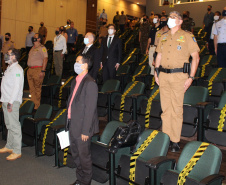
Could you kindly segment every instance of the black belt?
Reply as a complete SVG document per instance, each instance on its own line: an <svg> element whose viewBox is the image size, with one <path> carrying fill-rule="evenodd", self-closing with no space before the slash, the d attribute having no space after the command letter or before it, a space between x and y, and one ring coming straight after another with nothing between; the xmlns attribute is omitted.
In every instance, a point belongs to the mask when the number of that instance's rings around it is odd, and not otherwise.
<svg viewBox="0 0 226 185"><path fill-rule="evenodd" d="M174 73L183 72L183 68L179 68L169 69L163 68L159 68L160 73L161 72L168 73Z"/></svg>
<svg viewBox="0 0 226 185"><path fill-rule="evenodd" d="M226 45L226 43L218 43L218 45Z"/></svg>
<svg viewBox="0 0 226 185"><path fill-rule="evenodd" d="M59 52L63 50L61 50L56 50L53 52Z"/></svg>

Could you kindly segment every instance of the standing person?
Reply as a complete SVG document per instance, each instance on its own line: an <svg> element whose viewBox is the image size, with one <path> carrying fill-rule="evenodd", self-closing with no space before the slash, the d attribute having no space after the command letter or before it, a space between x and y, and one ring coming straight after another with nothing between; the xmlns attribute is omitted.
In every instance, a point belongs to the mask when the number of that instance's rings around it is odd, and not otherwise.
<svg viewBox="0 0 226 185"><path fill-rule="evenodd" d="M42 42L42 35L36 33L32 39L32 41L34 44L29 53L27 64L29 68L27 72L27 78L29 86L29 90L31 95L31 99L34 103L35 104L34 109L37 110L40 105L41 95L42 83L45 75L46 67L48 59L48 55L46 47L41 44Z"/></svg>
<svg viewBox="0 0 226 185"><path fill-rule="evenodd" d="M65 37L66 41L67 44L68 38L68 34L67 36L66 28L63 26L60 27L61 35L63 35Z"/></svg>
<svg viewBox="0 0 226 185"><path fill-rule="evenodd" d="M65 37L60 33L62 33L60 29L58 28L60 27L57 27L55 33L56 35L54 39L54 48L53 59L55 67L55 71L56 75L61 77L62 76L63 66L63 59L65 54L67 50L66 41Z"/></svg>
<svg viewBox="0 0 226 185"><path fill-rule="evenodd" d="M67 23L64 27L66 28L64 29L69 29L71 25L71 20L69 19L67 19Z"/></svg>
<svg viewBox="0 0 226 185"><path fill-rule="evenodd" d="M47 29L44 25L44 22L40 22L40 27L38 31L39 34L42 35L42 43L40 44L44 45L47 37Z"/></svg>
<svg viewBox="0 0 226 185"><path fill-rule="evenodd" d="M124 33L125 29L125 25L127 21L127 17L128 16L124 15L124 11L121 11L121 14L119 18L119 26L121 34Z"/></svg>
<svg viewBox="0 0 226 185"><path fill-rule="evenodd" d="M194 29L193 31L194 24L195 26L193 19L189 17L189 15L188 11L184 11L183 14L183 22L181 27L184 31L185 30L189 31L193 33Z"/></svg>
<svg viewBox="0 0 226 185"><path fill-rule="evenodd" d="M108 26L109 25L105 24L101 26L99 30L99 43L101 44L102 39L106 37L107 37L108 33Z"/></svg>
<svg viewBox="0 0 226 185"><path fill-rule="evenodd" d="M89 70L89 75L96 81L97 81L98 69L99 71L101 58L99 51L98 50L93 44L95 40L95 35L93 33L89 32L85 35L84 42L85 46L86 45L84 49L83 50L82 54L85 54L90 57L90 60L92 64L92 66Z"/></svg>
<svg viewBox="0 0 226 185"><path fill-rule="evenodd" d="M21 125L19 121L19 111L20 105L22 102L23 91L24 81L24 73L22 68L18 63L19 57L20 59L20 54L18 50L14 49L10 49L6 55L6 59L5 62L9 64L8 65L7 70L6 70L2 79L1 86L1 100L3 109L5 124L8 132L7 137L7 142L4 148L0 149L0 153L11 153L7 158L6 156L6 160L12 161L17 159L21 157L21 146L22 140L21 129Z"/></svg>
<svg viewBox="0 0 226 185"><path fill-rule="evenodd" d="M214 17L214 22L212 27L211 32L210 38L208 42L208 46L209 54L211 55L215 55L214 39L214 35L213 33L215 29L216 25L216 23L220 20L221 16L221 13L218 11L216 11Z"/></svg>
<svg viewBox="0 0 226 185"><path fill-rule="evenodd" d="M11 47L11 49L15 48L15 45L13 41L11 41L11 35L10 33L6 33L5 36L5 42L3 44L2 50L3 56L6 54ZM6 67L6 66L5 62L4 57L2 57L2 66L3 72L5 71Z"/></svg>
<svg viewBox="0 0 226 185"><path fill-rule="evenodd" d="M169 18L167 24L170 29L167 33L163 34L160 40L156 50L158 54L157 55L155 67L155 78L156 82L159 86L160 92L161 106L163 112L161 116L162 120L162 131L170 136L171 144L171 151L176 152L180 150L179 143L180 139L183 120L183 104L184 94L191 84L193 80L198 66L199 60L199 52L200 50L194 37L191 33L182 30L181 25L183 21L182 16L178 11L174 11L170 13ZM183 65L189 65L189 59L192 55L192 61L190 73L190 77L187 73L183 73Z"/></svg>
<svg viewBox="0 0 226 185"><path fill-rule="evenodd" d="M32 37L34 37L35 33L33 31L33 26L29 26L28 28L28 32L30 33L27 33L26 38L25 44L26 48L26 50L27 54L28 54L30 50L33 46Z"/></svg>
<svg viewBox="0 0 226 185"><path fill-rule="evenodd" d="M191 32L194 33L195 22L193 18L190 17L190 12L188 11L186 11L187 17L188 15L189 20L191 23Z"/></svg>
<svg viewBox="0 0 226 185"><path fill-rule="evenodd" d="M108 37L104 38L103 39L101 43L101 55L102 57L101 68L103 68L103 80L104 82L109 79L115 79L116 77L116 72L121 62L122 56L122 43L121 39L116 36L115 35L116 29L115 25L111 24L109 24L108 29Z"/></svg>
<svg viewBox="0 0 226 185"><path fill-rule="evenodd" d="M117 11L116 14L113 19L113 24L115 24L116 28L117 31L119 28L119 20L120 14L119 16L119 11Z"/></svg>
<svg viewBox="0 0 226 185"><path fill-rule="evenodd" d="M66 30L68 36L67 47L68 53L71 53L72 52L72 48L74 48L76 44L78 38L78 34L77 29L74 28L74 22L72 21L69 29Z"/></svg>
<svg viewBox="0 0 226 185"><path fill-rule="evenodd" d="M206 40L208 43L209 37L210 39L211 30L214 19L214 14L212 11L211 13L212 7L211 5L208 5L207 10L207 12L204 17L203 22L203 26L204 32L208 33L206 35Z"/></svg>
<svg viewBox="0 0 226 185"><path fill-rule="evenodd" d="M166 16L166 11L164 10L162 10L162 16Z"/></svg>
<svg viewBox="0 0 226 185"><path fill-rule="evenodd" d="M151 15L149 17L149 21L150 25L154 26L153 21L155 15L153 11L151 11Z"/></svg>
<svg viewBox="0 0 226 185"><path fill-rule="evenodd" d="M139 35L140 49L141 47L141 54L146 54L147 42L147 41L149 37L149 35L150 25L148 21L148 18L145 14L143 17L143 22L140 26Z"/></svg>
<svg viewBox="0 0 226 185"><path fill-rule="evenodd" d="M216 25L214 31L213 30L214 38L215 52L217 56L218 66L221 67L226 67L226 34L226 7L224 7L224 10L222 12L222 19L216 23Z"/></svg>
<svg viewBox="0 0 226 185"><path fill-rule="evenodd" d="M78 75L71 85L71 93L69 97L68 102L67 108L68 110L66 127L65 130L69 130L70 147L73 159L76 165L76 175L77 179L74 185L90 185L92 178L92 171L91 148L91 138L94 134L99 132L99 123L97 111L98 88L93 78L88 74L88 70L91 66L91 62L86 55L80 55L76 58L76 62L74 65L74 70Z"/></svg>
<svg viewBox="0 0 226 185"><path fill-rule="evenodd" d="M105 11L105 9L103 9L103 11L100 15L101 26L102 25L103 25L104 22L107 22L107 15Z"/></svg>
<svg viewBox="0 0 226 185"><path fill-rule="evenodd" d="M149 36L147 44L146 52L147 56L149 53L149 65L151 68L151 74L154 75L154 68L152 64L153 60L153 55L155 51L156 47L154 43L155 43L155 38L156 32L160 30L162 26L160 24L160 20L161 16L159 14L155 14L153 21L153 22L155 25L156 26L152 27L149 33Z"/></svg>

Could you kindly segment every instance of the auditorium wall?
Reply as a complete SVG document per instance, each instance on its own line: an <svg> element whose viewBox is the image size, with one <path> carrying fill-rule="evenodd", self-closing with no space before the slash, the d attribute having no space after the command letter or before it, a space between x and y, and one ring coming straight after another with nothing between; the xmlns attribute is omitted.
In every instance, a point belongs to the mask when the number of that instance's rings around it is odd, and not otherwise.
<svg viewBox="0 0 226 185"><path fill-rule="evenodd" d="M225 0L213 1L202 2L190 3L180 4L174 5L174 8L169 8L169 6L159 6L159 0L147 0L146 5L146 9L147 15L150 15L151 11L153 11L156 13L161 13L162 10L166 10L167 15L170 12L175 10L180 12L183 13L183 11L187 10L190 11L190 17L194 18L194 20L196 24L196 26L202 26L203 22L204 15L207 11L207 7L209 4L213 6L212 10L213 12L218 11L222 12L224 6L226 6Z"/></svg>
<svg viewBox="0 0 226 185"><path fill-rule="evenodd" d="M78 31L79 34L85 34L86 24L86 8L87 0L46 0L43 2L39 2L36 0L2 0L1 30L1 34L3 35L7 32L10 32L12 36L12 39L15 43L17 48L25 47L25 39L28 32L28 26L34 26L34 32L38 32L40 26L40 22L43 21L48 31L47 40L53 40L55 33L55 29L60 26L65 25L68 18L74 21L75 27Z"/></svg>
<svg viewBox="0 0 226 185"><path fill-rule="evenodd" d="M97 13L101 14L103 9L105 9L106 14L107 12L108 19L108 23L112 23L113 22L113 18L116 14L116 11L119 11L121 15L121 11L124 11L124 14L133 15L131 16L141 17L145 12L146 11L144 6L141 6L127 1L119 0L98 0L97 11Z"/></svg>

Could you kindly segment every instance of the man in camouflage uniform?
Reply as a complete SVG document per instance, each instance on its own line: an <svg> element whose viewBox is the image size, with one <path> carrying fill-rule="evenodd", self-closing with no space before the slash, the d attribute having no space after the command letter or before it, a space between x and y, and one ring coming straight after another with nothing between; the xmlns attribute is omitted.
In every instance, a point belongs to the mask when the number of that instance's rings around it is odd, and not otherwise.
<svg viewBox="0 0 226 185"><path fill-rule="evenodd" d="M189 11L184 11L183 14L183 22L181 27L184 31L185 30L189 31L193 33L193 29L195 25L193 18L190 18L189 15L190 14Z"/></svg>
<svg viewBox="0 0 226 185"><path fill-rule="evenodd" d="M141 54L146 54L147 42L147 41L149 37L149 35L150 25L148 21L148 17L145 15L144 14L142 24L140 25L139 38L140 46L141 50Z"/></svg>

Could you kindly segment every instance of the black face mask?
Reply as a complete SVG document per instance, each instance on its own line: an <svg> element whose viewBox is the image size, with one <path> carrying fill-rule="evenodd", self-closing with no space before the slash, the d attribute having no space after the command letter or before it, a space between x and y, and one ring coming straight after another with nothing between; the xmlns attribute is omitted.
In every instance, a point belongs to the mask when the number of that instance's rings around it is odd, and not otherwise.
<svg viewBox="0 0 226 185"><path fill-rule="evenodd" d="M55 34L58 35L59 33L59 31L55 31Z"/></svg>
<svg viewBox="0 0 226 185"><path fill-rule="evenodd" d="M33 30L29 29L27 30L30 32Z"/></svg>
<svg viewBox="0 0 226 185"><path fill-rule="evenodd" d="M226 16L226 10L223 10L222 12L222 16Z"/></svg>
<svg viewBox="0 0 226 185"><path fill-rule="evenodd" d="M106 22L101 23L104 25L106 25Z"/></svg>
<svg viewBox="0 0 226 185"><path fill-rule="evenodd" d="M5 38L5 41L9 41L9 38Z"/></svg>
<svg viewBox="0 0 226 185"><path fill-rule="evenodd" d="M188 16L185 14L183 14L183 18L187 18Z"/></svg>
<svg viewBox="0 0 226 185"><path fill-rule="evenodd" d="M32 37L32 42L36 42L37 40L37 38Z"/></svg>
<svg viewBox="0 0 226 185"><path fill-rule="evenodd" d="M167 25L167 21L160 21L161 26L163 27Z"/></svg>
<svg viewBox="0 0 226 185"><path fill-rule="evenodd" d="M208 11L211 11L211 8L207 8Z"/></svg>
<svg viewBox="0 0 226 185"><path fill-rule="evenodd" d="M43 25L44 24L40 24L41 28Z"/></svg>
<svg viewBox="0 0 226 185"><path fill-rule="evenodd" d="M68 26L69 24L69 22L67 21Z"/></svg>
<svg viewBox="0 0 226 185"><path fill-rule="evenodd" d="M60 29L61 33L65 31L62 29Z"/></svg>
<svg viewBox="0 0 226 185"><path fill-rule="evenodd" d="M143 22L146 22L148 20L145 18L143 18Z"/></svg>

